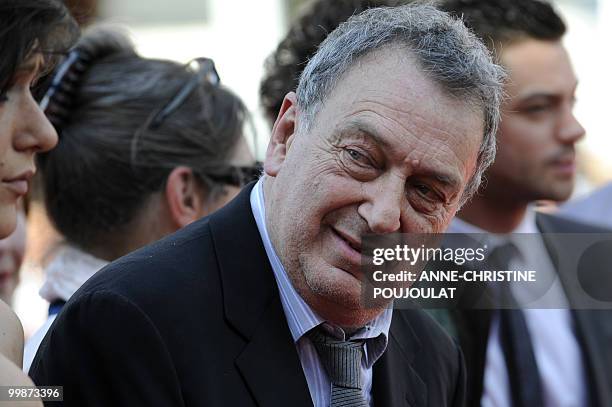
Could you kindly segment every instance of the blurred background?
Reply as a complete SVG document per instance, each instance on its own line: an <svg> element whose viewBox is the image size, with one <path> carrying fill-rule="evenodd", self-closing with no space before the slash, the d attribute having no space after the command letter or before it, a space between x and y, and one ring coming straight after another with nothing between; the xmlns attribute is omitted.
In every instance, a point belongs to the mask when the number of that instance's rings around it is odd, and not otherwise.
<svg viewBox="0 0 612 407"><path fill-rule="evenodd" d="M265 58L273 51L306 0L71 0L66 2L82 25L103 21L129 33L141 54L146 57L164 58L185 62L195 57L204 56L213 58L223 83L237 93L245 102L252 113L258 136L255 151L259 159L263 158L269 131L258 102L258 90ZM587 131L587 137L581 142L579 161L580 173L575 195L580 196L612 178L612 160L607 158L612 151L612 143L607 118L612 112L605 111L608 99L612 92L612 79L606 69L612 61L609 51L612 38L612 0L552 0L568 23L569 31L565 38L566 45L570 52L580 82L577 93L576 115ZM21 283L14 298L14 308L23 322L27 337L46 319L48 304L37 295L43 279L40 266L47 254L43 250L52 230L28 230L29 239L21 276ZM33 207L29 216L36 216L37 207Z"/></svg>
<svg viewBox="0 0 612 407"><path fill-rule="evenodd" d="M186 61L196 56L208 56L214 59L224 82L246 101L256 120L260 145L257 151L261 154L267 143L268 130L261 118L261 110L258 104L258 87L263 71L263 62L284 35L291 21L308 0L172 0L103 0L89 1L80 4L94 10L99 19L124 27L132 36L140 52L147 57L158 57ZM612 0L556 0L555 3L565 18L569 26L566 44L571 54L580 82L577 95L576 113L589 134L580 146L587 158L582 160L584 174L576 194L583 193L591 187L612 178L612 161L606 158L612 150L612 138L608 134L606 102L608 95L612 94L612 80L605 69L612 60L609 51L612 38Z"/></svg>

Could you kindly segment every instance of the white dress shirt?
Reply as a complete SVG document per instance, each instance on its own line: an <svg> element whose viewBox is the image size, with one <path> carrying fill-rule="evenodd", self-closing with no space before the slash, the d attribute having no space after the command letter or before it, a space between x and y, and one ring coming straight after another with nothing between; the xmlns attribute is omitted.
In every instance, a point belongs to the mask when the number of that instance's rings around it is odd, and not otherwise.
<svg viewBox="0 0 612 407"><path fill-rule="evenodd" d="M567 304L566 297L536 223L535 211L530 207L524 219L511 235L491 235L488 251L492 250L495 245L510 240L515 244L521 256L512 262L510 269L537 270L537 280L544 281L549 279L554 282L542 298L529 304L529 308L523 310L530 335L543 388L543 397L546 407L575 407L586 406L587 400L584 364L580 347L574 332L574 322L568 307L551 309L551 304ZM483 407L512 407L508 373L499 336L499 320L495 314L492 319L486 353L483 389L481 403ZM460 219L454 218L447 232L452 233L488 233L483 230ZM516 234L530 234L522 237Z"/></svg>
<svg viewBox="0 0 612 407"><path fill-rule="evenodd" d="M305 334L313 328L322 324L330 331L341 340L345 340L344 333L342 329L326 322L314 312L296 291L291 283L287 274L277 255L268 235L265 218L265 209L262 177L253 188L250 198L252 210L268 257L272 267L278 287L284 312L292 336L296 346L301 364L305 375L312 400L315 407L328 407L330 403L331 383L311 342ZM362 329L356 332L350 339L365 339L365 353L362 362L361 374L364 398L371 404L372 366L382 355L386 349L393 310L387 308L384 312Z"/></svg>

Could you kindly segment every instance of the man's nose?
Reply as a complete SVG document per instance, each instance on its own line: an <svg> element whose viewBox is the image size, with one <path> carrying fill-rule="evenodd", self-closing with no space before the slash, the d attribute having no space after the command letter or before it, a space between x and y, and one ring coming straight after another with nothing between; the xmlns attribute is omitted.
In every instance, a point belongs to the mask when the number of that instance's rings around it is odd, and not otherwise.
<svg viewBox="0 0 612 407"><path fill-rule="evenodd" d="M405 200L404 193L404 182L396 178L385 182L379 182L373 185L369 185L365 187L366 193L366 197L358 209L360 216L365 219L372 233L379 234L386 234L400 231L402 206Z"/></svg>
<svg viewBox="0 0 612 407"><path fill-rule="evenodd" d="M575 116L572 107L567 106L564 112L562 121L560 125L559 132L559 139L564 143L569 144L573 144L583 138L585 134L585 130Z"/></svg>

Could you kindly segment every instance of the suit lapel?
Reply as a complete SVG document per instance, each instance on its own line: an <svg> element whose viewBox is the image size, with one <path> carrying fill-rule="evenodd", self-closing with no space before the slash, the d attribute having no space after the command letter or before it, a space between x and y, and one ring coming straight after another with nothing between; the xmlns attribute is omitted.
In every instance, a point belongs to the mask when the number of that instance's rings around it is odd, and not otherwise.
<svg viewBox="0 0 612 407"><path fill-rule="evenodd" d="M401 312L394 311L387 350L375 364L373 370L373 398L375 407L403 407L407 406L414 407L425 407L427 398L427 386L411 366L415 353L419 351L420 342Z"/></svg>
<svg viewBox="0 0 612 407"><path fill-rule="evenodd" d="M576 336L581 348L585 361L585 367L587 371L588 380L585 381L589 391L591 405L605 406L612 405L612 401L606 377L606 370L610 368L605 365L606 361L596 350L600 348L596 342L597 337L606 336L605 332L601 332L601 321L591 320L590 316L601 311L597 310L571 310L575 323Z"/></svg>
<svg viewBox="0 0 612 407"><path fill-rule="evenodd" d="M464 353L468 377L467 390L467 406L480 405L480 399L483 391L484 373L486 362L486 354L493 311L486 309L466 309L452 311L455 322L458 328L458 333L459 343Z"/></svg>
<svg viewBox="0 0 612 407"><path fill-rule="evenodd" d="M277 295L268 305L250 341L245 349L236 360L236 364L246 381L259 406L312 406L312 402L300 361L286 322L280 299Z"/></svg>
<svg viewBox="0 0 612 407"><path fill-rule="evenodd" d="M250 194L254 184L250 184L230 203L210 218L211 234L218 260L224 301L224 310L226 319L243 337L247 343L243 351L238 355L235 362L254 398L259 406L313 406L297 351L292 339L281 304L275 279L250 207Z"/></svg>

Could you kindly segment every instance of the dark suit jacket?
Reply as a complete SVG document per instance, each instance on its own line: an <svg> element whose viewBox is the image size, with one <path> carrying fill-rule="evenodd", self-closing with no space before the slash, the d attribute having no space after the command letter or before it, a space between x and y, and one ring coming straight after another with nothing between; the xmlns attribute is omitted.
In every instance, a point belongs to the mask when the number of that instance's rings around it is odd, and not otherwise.
<svg viewBox="0 0 612 407"><path fill-rule="evenodd" d="M308 406L312 404L304 374L282 309L277 286L252 214L249 199L252 184L225 208L161 241L118 260L95 275L68 302L45 338L29 372L37 385L63 385L65 406ZM393 314L388 349L374 366L373 381L373 399L376 406L461 406L464 398L464 364L458 348L436 323L421 311L397 311Z"/></svg>
<svg viewBox="0 0 612 407"><path fill-rule="evenodd" d="M612 311L606 310L592 310L576 309L571 311L575 325L575 333L580 346L588 377L585 380L590 399L589 405L605 407L612 406ZM493 313L491 310L476 310L456 309L451 312L452 330L456 333L465 356L468 381L467 396L468 406L479 406L483 390L483 380L489 331ZM558 217L544 214L538 214L536 220L538 228L542 233L610 233L609 230L597 228ZM564 250L557 242L544 236L545 244L554 263L558 253ZM565 285L568 300L572 303L571 292ZM561 281L566 284L565 279L561 275Z"/></svg>

